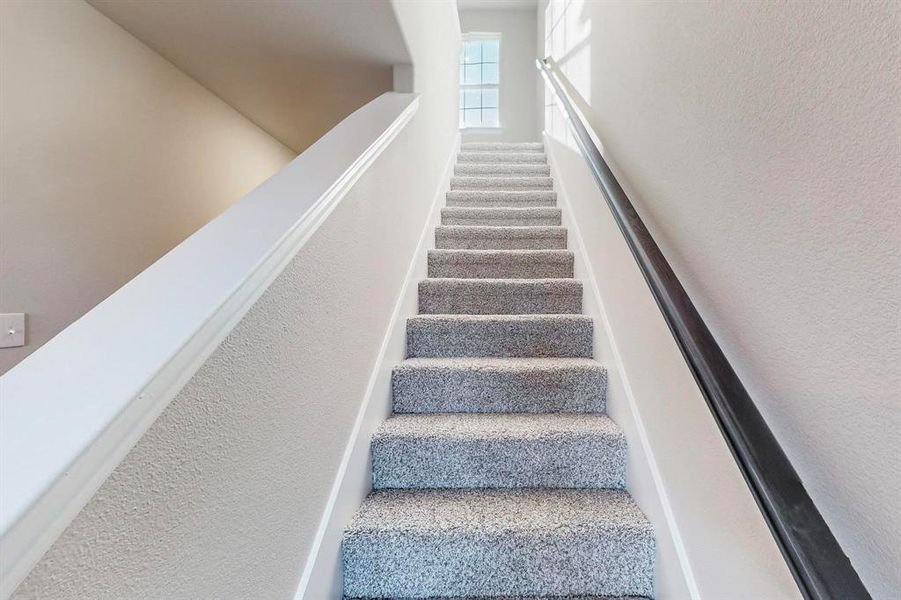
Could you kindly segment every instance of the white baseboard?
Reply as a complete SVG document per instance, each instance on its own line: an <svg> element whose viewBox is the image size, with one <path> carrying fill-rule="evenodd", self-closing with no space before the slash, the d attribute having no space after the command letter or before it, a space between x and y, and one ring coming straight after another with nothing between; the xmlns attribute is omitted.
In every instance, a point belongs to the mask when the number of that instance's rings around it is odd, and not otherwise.
<svg viewBox="0 0 901 600"><path fill-rule="evenodd" d="M406 317L416 314L418 299L418 282L427 275L427 251L434 246L433 228L440 222L440 212L453 170L460 141L459 133L447 160L441 179L434 194L431 207L400 291L354 424L300 579L294 600L338 600L343 597L341 563L341 539L345 528L365 497L371 491L370 440L375 430L391 412L391 369L406 357Z"/></svg>

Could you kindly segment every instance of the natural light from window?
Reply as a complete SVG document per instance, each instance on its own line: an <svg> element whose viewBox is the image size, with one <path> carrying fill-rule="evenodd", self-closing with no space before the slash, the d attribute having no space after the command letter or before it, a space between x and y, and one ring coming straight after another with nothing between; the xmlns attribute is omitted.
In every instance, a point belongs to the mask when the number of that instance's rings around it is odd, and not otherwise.
<svg viewBox="0 0 901 600"><path fill-rule="evenodd" d="M591 23L586 14L586 4L592 0L550 0L545 8L544 30L544 56L551 56L555 66L571 87L571 92L584 104L591 104L591 49L589 41L591 30ZM570 131L563 114L556 105L549 87L544 85L544 102L545 110L544 129L547 134L563 141L572 147L576 147L575 139Z"/></svg>
<svg viewBox="0 0 901 600"><path fill-rule="evenodd" d="M499 76L500 34L480 34L466 34L460 61L460 88L459 121L460 129L475 128L500 128L499 109Z"/></svg>

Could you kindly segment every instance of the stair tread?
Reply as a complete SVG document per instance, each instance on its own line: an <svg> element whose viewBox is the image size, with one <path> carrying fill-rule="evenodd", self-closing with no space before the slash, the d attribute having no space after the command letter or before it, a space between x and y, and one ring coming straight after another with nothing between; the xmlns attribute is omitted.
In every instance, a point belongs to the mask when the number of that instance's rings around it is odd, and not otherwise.
<svg viewBox="0 0 901 600"><path fill-rule="evenodd" d="M429 278L419 282L419 312L423 314L565 314L580 313L582 309L582 282L571 278L500 279L496 278Z"/></svg>
<svg viewBox="0 0 901 600"><path fill-rule="evenodd" d="M505 152L509 151L520 152L543 152L544 148L542 142L468 142L460 144L462 152L484 151Z"/></svg>
<svg viewBox="0 0 901 600"><path fill-rule="evenodd" d="M433 596L425 600L648 600L648 596L585 596L581 595L579 596L469 596ZM401 598L397 596L392 596L391 598L355 597L345 596L343 600L424 600L421 598Z"/></svg>
<svg viewBox="0 0 901 600"><path fill-rule="evenodd" d="M601 595L650 595L653 591L655 542L651 524L626 491L605 489L513 488L376 490L367 497L344 534L345 591L351 596L398 597L492 597L515 594L546 596Z"/></svg>
<svg viewBox="0 0 901 600"><path fill-rule="evenodd" d="M486 189L502 189L508 187L514 190L522 188L540 190L553 188L553 179L549 176L536 176L514 175L491 176L483 175L481 176L453 176L450 182L452 190L459 189L471 189L475 190Z"/></svg>
<svg viewBox="0 0 901 600"><path fill-rule="evenodd" d="M571 260L574 256L572 250L562 249L433 249L428 251L429 256L439 256L446 259L457 258L469 261L482 261L540 259L545 261L564 262Z"/></svg>
<svg viewBox="0 0 901 600"><path fill-rule="evenodd" d="M440 225L435 227L436 249L486 249L491 250L514 249L565 249L567 245L567 228L560 226L519 225L497 226L493 225Z"/></svg>
<svg viewBox="0 0 901 600"><path fill-rule="evenodd" d="M525 206L520 208L512 207L458 207L442 208L441 213L441 225L446 226L454 225L495 226L560 226L562 222L562 210L558 208Z"/></svg>
<svg viewBox="0 0 901 600"><path fill-rule="evenodd" d="M482 279L494 279L513 278L520 279L573 278L574 255L571 251L560 249L463 249L454 247L429 250L427 257L429 278ZM472 246L469 244L458 244L442 243L441 246ZM540 244L543 246L560 244Z"/></svg>
<svg viewBox="0 0 901 600"><path fill-rule="evenodd" d="M492 315L472 314L429 314L415 315L408 318L408 322L495 322L499 323L538 322L564 322L575 321L587 323L593 323L592 317L586 315L573 313L573 314L505 314Z"/></svg>
<svg viewBox="0 0 901 600"><path fill-rule="evenodd" d="M622 490L542 488L524 489L499 489L376 490L369 495L347 529L349 536L381 533L426 534L441 532L452 535L506 536L513 532L527 535L573 530L622 529L648 534L652 531L651 524L628 493Z"/></svg>
<svg viewBox="0 0 901 600"><path fill-rule="evenodd" d="M603 364L590 358L578 357L414 357L396 364L392 372L393 405L396 413L445 413L458 412L473 413L604 413L606 408L607 371Z"/></svg>
<svg viewBox="0 0 901 600"><path fill-rule="evenodd" d="M471 356L494 357L592 357L593 321L589 316L574 314L556 315L418 315L407 320L407 349L409 357L460 357Z"/></svg>
<svg viewBox="0 0 901 600"><path fill-rule="evenodd" d="M548 164L519 162L488 162L484 163L472 162L458 162L454 169L454 175L459 176L542 176L546 177L550 176L550 168Z"/></svg>
<svg viewBox="0 0 901 600"><path fill-rule="evenodd" d="M458 153L457 158L458 163L489 163L493 162L527 164L547 164L547 158L545 153L532 151L528 152L514 151L501 152L491 151L465 151Z"/></svg>
<svg viewBox="0 0 901 600"><path fill-rule="evenodd" d="M529 370L540 369L583 368L604 368L600 362L592 358L572 357L445 357L436 358L420 357L404 359L396 368L446 368L453 369L470 368L482 370L491 369L506 369L515 370L524 369Z"/></svg>
<svg viewBox="0 0 901 600"><path fill-rule="evenodd" d="M490 596L492 597L478 596L431 597L426 600L650 600L645 596L589 596L583 595L560 597L562 596L524 596L518 595L516 596ZM356 597L345 597L344 600L424 600L420 598L408 598L394 597L388 598Z"/></svg>
<svg viewBox="0 0 901 600"><path fill-rule="evenodd" d="M374 489L483 488L532 488L623 489L625 482L626 458L626 441L623 431L608 416L592 413L413 413L395 415L383 423L373 436L371 451Z"/></svg>
<svg viewBox="0 0 901 600"><path fill-rule="evenodd" d="M546 236L550 235L557 236L567 231L567 227L559 226L510 225L501 226L491 225L436 225L436 231L446 231L470 235L505 236L512 235L525 237L532 236Z"/></svg>
<svg viewBox="0 0 901 600"><path fill-rule="evenodd" d="M531 207L527 206L523 207L509 206L511 207L444 207L441 211L456 213L487 214L506 214L515 215L538 214L562 214L562 210L557 207ZM510 192L516 194L521 194L529 192Z"/></svg>
<svg viewBox="0 0 901 600"><path fill-rule="evenodd" d="M461 278L427 278L420 281L420 287L436 286L447 288L477 288L499 292L511 288L526 291L540 291L550 293L581 293L582 287L582 281L566 278L514 279L506 279L492 278L476 280Z"/></svg>
<svg viewBox="0 0 901 600"><path fill-rule="evenodd" d="M606 415L587 413L421 413L395 415L386 420L376 432L373 439L404 437L411 438L439 438L464 440L483 439L539 439L562 434L572 434L623 439L623 433L620 427Z"/></svg>
<svg viewBox="0 0 901 600"><path fill-rule="evenodd" d="M541 190L451 190L446 193L447 207L518 207L552 207L556 205L557 193L551 189Z"/></svg>
<svg viewBox="0 0 901 600"><path fill-rule="evenodd" d="M441 209L443 213L479 216L509 216L514 217L537 216L557 216L562 214L562 209L554 207L446 207Z"/></svg>

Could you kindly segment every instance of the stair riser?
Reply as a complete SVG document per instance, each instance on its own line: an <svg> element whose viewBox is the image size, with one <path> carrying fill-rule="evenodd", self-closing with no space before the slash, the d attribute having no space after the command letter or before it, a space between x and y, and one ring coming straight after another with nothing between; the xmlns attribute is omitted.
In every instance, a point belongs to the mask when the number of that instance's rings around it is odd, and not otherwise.
<svg viewBox="0 0 901 600"><path fill-rule="evenodd" d="M546 154L533 152L462 152L457 155L457 163L500 163L511 164L515 163L522 164L547 164Z"/></svg>
<svg viewBox="0 0 901 600"><path fill-rule="evenodd" d="M450 179L450 190L552 190L553 186L552 179L548 177L454 177Z"/></svg>
<svg viewBox="0 0 901 600"><path fill-rule="evenodd" d="M626 447L624 439L574 433L561 433L545 439L462 439L407 437L395 437L372 440L373 487L377 489L392 488L415 489L446 488L534 488L543 487L566 488L624 488Z"/></svg>
<svg viewBox="0 0 901 600"><path fill-rule="evenodd" d="M446 206L451 207L474 208L524 208L555 207L557 203L556 192L551 190L526 192L482 191L474 191L459 190L446 192Z"/></svg>
<svg viewBox="0 0 901 600"><path fill-rule="evenodd" d="M493 370L399 369L394 370L392 380L394 411L398 413L439 413L443 412L494 413L514 412L527 413L561 412L584 413L604 413L606 406L605 398L607 383L606 371L602 368L562 370L533 372L516 372Z"/></svg>
<svg viewBox="0 0 901 600"><path fill-rule="evenodd" d="M360 534L345 538L343 550L346 595L381 598L488 597L502 595L551 596L597 595L602 596L653 595L654 541L647 531L630 529L572 530L563 528L549 537L525 534L514 536L502 534L471 536L458 536L449 531L427 537L396 535Z"/></svg>
<svg viewBox="0 0 901 600"><path fill-rule="evenodd" d="M495 257L478 257L471 259L466 256L457 257L447 253L430 253L428 259L428 276L432 278L519 279L573 278L573 256L567 253L562 260L557 259L537 258L529 261L527 257L516 257L516 259L499 259Z"/></svg>
<svg viewBox="0 0 901 600"><path fill-rule="evenodd" d="M548 234L539 234L525 235L511 230L510 235L504 236L494 232L485 234L454 230L446 230L436 227L435 242L436 249L483 250L498 250L529 249L534 250L567 249L566 229L562 229Z"/></svg>
<svg viewBox="0 0 901 600"><path fill-rule="evenodd" d="M421 283L419 287L419 313L424 314L580 314L582 310L582 293L580 282L577 289L563 291L521 288L506 291L462 285L442 286L442 280L433 280Z"/></svg>
<svg viewBox="0 0 901 600"><path fill-rule="evenodd" d="M546 177L550 176L550 169L549 165L533 164L499 163L459 163L455 166L454 174L458 176L489 176L493 177L512 176L537 176Z"/></svg>
<svg viewBox="0 0 901 600"><path fill-rule="evenodd" d="M448 226L560 226L562 222L562 214L560 209L535 208L525 209L494 209L490 208L476 209L446 208L441 210L441 225Z"/></svg>
<svg viewBox="0 0 901 600"><path fill-rule="evenodd" d="M588 319L572 319L488 320L420 319L414 318L407 321L407 351L409 357L437 358L446 357L541 357L588 358L592 357L593 323Z"/></svg>
<svg viewBox="0 0 901 600"><path fill-rule="evenodd" d="M491 142L474 142L461 144L461 153L480 152L484 152L501 153L505 152L514 153L528 153L533 152L540 153L544 152L543 144L539 142L519 143Z"/></svg>

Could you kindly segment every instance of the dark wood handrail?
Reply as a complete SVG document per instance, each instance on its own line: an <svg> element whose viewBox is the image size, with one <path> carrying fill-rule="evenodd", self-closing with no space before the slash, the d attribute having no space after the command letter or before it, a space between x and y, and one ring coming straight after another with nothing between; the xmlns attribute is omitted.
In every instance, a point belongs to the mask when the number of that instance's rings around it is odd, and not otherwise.
<svg viewBox="0 0 901 600"><path fill-rule="evenodd" d="M669 264L593 141L548 60L537 59L538 69L559 100L582 153L705 399L804 597L815 600L865 600L871 598L854 568L804 487L797 473Z"/></svg>

